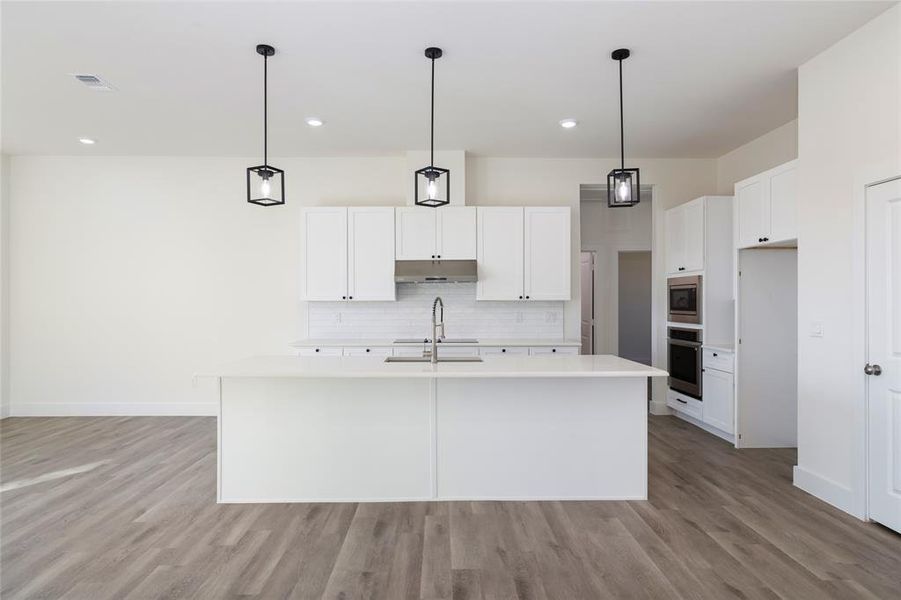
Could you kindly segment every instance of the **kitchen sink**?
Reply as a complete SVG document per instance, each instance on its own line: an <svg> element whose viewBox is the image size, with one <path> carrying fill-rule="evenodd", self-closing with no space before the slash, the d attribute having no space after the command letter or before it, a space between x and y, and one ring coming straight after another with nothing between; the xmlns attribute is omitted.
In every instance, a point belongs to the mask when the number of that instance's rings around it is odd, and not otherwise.
<svg viewBox="0 0 901 600"><path fill-rule="evenodd" d="M428 363L431 361L430 357L420 356L390 356L385 359L385 363ZM453 356L441 357L440 354L436 362L441 363L455 362L453 363L482 362L482 358L477 356Z"/></svg>

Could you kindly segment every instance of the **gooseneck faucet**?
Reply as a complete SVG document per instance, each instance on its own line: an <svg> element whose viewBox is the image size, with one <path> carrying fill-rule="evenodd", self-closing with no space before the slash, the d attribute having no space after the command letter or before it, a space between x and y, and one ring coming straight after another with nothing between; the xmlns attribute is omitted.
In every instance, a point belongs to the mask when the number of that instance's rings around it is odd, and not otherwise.
<svg viewBox="0 0 901 600"><path fill-rule="evenodd" d="M432 311L432 325L431 348L430 363L435 364L439 361L437 356L438 348L437 344L439 338L444 339L444 303L440 296L437 296L433 302ZM440 303L441 309L440 323L437 317L437 308Z"/></svg>

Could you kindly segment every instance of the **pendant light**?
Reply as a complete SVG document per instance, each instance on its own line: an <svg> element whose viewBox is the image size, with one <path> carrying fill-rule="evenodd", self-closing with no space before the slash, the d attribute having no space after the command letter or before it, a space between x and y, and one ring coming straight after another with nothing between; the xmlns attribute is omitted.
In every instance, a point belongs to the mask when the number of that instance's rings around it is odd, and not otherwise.
<svg viewBox="0 0 901 600"><path fill-rule="evenodd" d="M608 207L624 207L633 206L640 202L640 185L639 168L625 168L624 137L623 102L622 61L630 57L630 49L617 49L611 54L611 58L619 62L619 89L621 144L621 168L612 170L608 175Z"/></svg>
<svg viewBox="0 0 901 600"><path fill-rule="evenodd" d="M263 107L263 118L264 122L263 135L263 164L247 168L247 202L261 206L272 206L285 204L284 189L284 171L268 164L268 58L275 54L275 50L272 46L264 44L258 44L255 51L262 56L264 64Z"/></svg>
<svg viewBox="0 0 901 600"><path fill-rule="evenodd" d="M425 55L431 62L431 127L430 131L431 145L429 166L415 171L414 176L414 200L416 205L436 208L449 204L450 198L449 190L450 170L434 166L434 132L435 60L443 56L443 51L436 47L430 47L425 50Z"/></svg>

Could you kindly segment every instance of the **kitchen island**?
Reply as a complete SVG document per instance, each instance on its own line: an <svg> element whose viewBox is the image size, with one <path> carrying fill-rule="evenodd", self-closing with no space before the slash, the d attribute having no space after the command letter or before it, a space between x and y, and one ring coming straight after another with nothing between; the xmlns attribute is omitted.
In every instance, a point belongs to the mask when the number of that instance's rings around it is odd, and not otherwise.
<svg viewBox="0 0 901 600"><path fill-rule="evenodd" d="M218 434L218 502L331 502L457 500L619 500L647 498L647 377L665 376L667 372L613 356L515 357L467 363L387 363L376 357L315 357L255 357L223 366L214 374L220 378Z"/></svg>

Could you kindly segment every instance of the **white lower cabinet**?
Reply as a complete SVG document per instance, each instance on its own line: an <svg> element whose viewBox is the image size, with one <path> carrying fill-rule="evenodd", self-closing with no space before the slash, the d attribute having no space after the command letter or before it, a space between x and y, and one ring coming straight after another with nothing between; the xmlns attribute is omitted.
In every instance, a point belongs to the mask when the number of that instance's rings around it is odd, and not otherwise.
<svg viewBox="0 0 901 600"><path fill-rule="evenodd" d="M702 384L703 394L702 421L708 425L730 434L734 432L734 375L727 372L705 367L703 374L703 380Z"/></svg>
<svg viewBox="0 0 901 600"><path fill-rule="evenodd" d="M666 402L667 406L677 411L700 420L701 419L703 410L701 401L670 389L668 389L666 395Z"/></svg>
<svg viewBox="0 0 901 600"><path fill-rule="evenodd" d="M343 356L374 356L385 357L393 355L393 349L390 347L347 347L343 349Z"/></svg>
<svg viewBox="0 0 901 600"><path fill-rule="evenodd" d="M485 357L525 356L529 356L529 348L524 346L506 346L504 347L480 347L479 352L480 356Z"/></svg>
<svg viewBox="0 0 901 600"><path fill-rule="evenodd" d="M334 357L343 355L343 348L339 347L310 347L306 348L300 348L296 349L297 356L303 357L326 356Z"/></svg>
<svg viewBox="0 0 901 600"><path fill-rule="evenodd" d="M578 355L580 351L580 347L570 346L543 346L539 347L530 347L530 355L535 356L567 356Z"/></svg>

